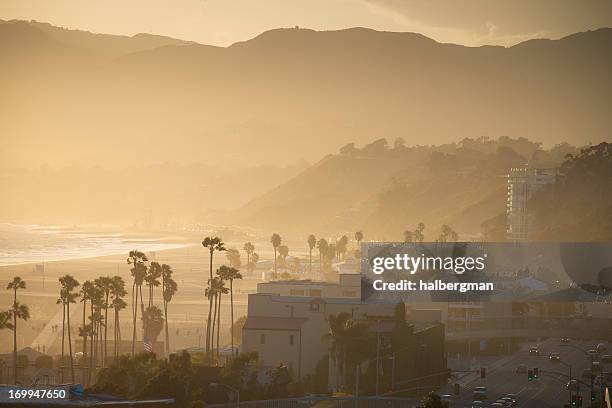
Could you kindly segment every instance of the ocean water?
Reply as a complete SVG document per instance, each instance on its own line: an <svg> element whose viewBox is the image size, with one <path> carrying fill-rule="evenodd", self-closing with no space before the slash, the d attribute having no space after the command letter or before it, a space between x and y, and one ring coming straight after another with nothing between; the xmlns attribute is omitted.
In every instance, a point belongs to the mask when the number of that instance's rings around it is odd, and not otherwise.
<svg viewBox="0 0 612 408"><path fill-rule="evenodd" d="M188 245L184 242L180 242L176 237L166 237L162 235L123 233L117 228L104 228L85 226L49 226L0 223L0 266L50 261L77 259L119 254L127 254L130 250L153 251L184 247Z"/></svg>

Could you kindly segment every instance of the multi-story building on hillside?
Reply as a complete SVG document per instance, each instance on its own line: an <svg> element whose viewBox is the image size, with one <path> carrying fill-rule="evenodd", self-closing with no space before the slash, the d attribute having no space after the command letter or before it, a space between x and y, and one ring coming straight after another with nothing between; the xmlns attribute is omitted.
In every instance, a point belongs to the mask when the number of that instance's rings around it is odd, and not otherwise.
<svg viewBox="0 0 612 408"><path fill-rule="evenodd" d="M557 169L537 169L526 167L511 168L508 174L507 187L507 235L509 240L517 242L526 240L531 230L532 220L532 215L527 207L527 203L532 194L547 184L554 183L557 173Z"/></svg>

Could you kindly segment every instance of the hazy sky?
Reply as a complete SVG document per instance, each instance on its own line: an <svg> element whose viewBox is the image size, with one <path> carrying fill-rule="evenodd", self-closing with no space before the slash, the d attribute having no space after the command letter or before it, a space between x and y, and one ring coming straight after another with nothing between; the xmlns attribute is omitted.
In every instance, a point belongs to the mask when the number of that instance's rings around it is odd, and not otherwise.
<svg viewBox="0 0 612 408"><path fill-rule="evenodd" d="M467 45L498 44L509 45L531 38L541 37L556 38L579 31L612 26L612 0L0 0L0 19L32 19L70 28L76 28L96 32L132 35L141 32L160 34L215 45L226 45L251 38L268 29L298 25L319 30L336 29L359 26L381 30L418 32L442 42L453 42Z"/></svg>

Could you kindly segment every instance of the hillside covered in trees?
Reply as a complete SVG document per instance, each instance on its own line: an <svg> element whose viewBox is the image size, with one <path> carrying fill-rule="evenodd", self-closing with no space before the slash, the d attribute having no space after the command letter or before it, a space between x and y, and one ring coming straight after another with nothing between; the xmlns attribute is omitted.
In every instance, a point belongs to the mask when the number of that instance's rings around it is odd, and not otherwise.
<svg viewBox="0 0 612 408"><path fill-rule="evenodd" d="M331 232L364 229L370 238L402 239L403 230L412 229L420 222L425 222L425 239L436 239L443 224L449 224L462 235L479 235L484 221L504 211L506 199L506 175L509 168L529 163L538 167L558 167L567 154L578 153L575 147L563 143L546 150L539 144L523 138L515 139L504 137L493 139L482 137L445 145L407 147L403 139L397 139L391 146L384 138L359 148L352 143L342 147L337 154L329 155L287 182L255 199L232 214L238 224L266 228L289 228L301 232L314 228Z"/></svg>

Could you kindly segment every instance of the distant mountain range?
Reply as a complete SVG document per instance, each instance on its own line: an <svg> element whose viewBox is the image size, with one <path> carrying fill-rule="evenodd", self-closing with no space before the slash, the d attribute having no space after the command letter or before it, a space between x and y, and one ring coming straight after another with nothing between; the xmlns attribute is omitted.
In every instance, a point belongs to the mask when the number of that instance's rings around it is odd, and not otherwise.
<svg viewBox="0 0 612 408"><path fill-rule="evenodd" d="M79 163L121 166L132 163L201 162L245 167L265 163L288 164L302 157L313 162L347 142L366 143L379 137L403 137L409 145L446 143L468 137L508 135L553 144L564 140L577 145L611 139L612 78L612 28L580 33L557 40L531 40L509 48L495 46L471 47L438 43L419 34L383 32L360 28L335 31L316 31L305 29L279 29L266 32L253 39L222 48L146 34L127 37L68 30L37 22L0 21L0 85L4 91L0 103L0 134L4 135L0 161L8 167L37 165L41 163Z"/></svg>

